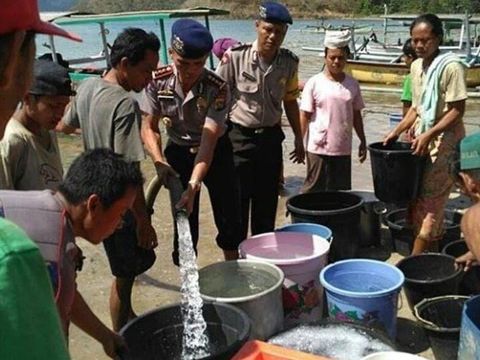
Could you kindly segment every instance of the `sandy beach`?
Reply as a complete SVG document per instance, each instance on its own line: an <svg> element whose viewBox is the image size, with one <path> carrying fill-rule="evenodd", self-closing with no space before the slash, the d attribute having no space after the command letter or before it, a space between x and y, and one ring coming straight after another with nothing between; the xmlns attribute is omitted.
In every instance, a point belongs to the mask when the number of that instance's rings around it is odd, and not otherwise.
<svg viewBox="0 0 480 360"><path fill-rule="evenodd" d="M179 302L179 270L171 263L172 237L172 222L166 189L161 189L154 206L153 222L159 239L159 245L156 250L157 261L150 270L138 278L133 290L133 307L138 314L160 307ZM112 279L103 246L94 246L79 238L78 243L86 257L84 268L78 275L78 285L81 292L93 310L105 323L111 325L108 307L108 298ZM389 129L388 113L401 111L398 95L364 93L366 108L364 112L364 120L368 143L380 141ZM207 192L202 190L200 221L200 234L198 263L199 269L211 263L222 261L222 256L214 241L216 233ZM421 354L428 359L434 359L421 329L416 326L405 299L402 300L402 306L399 310L399 338L402 350ZM296 194L303 181L305 170L305 165L293 165L288 160L288 154L293 148L293 139L291 131L288 127L283 127L287 137L284 143L286 189L280 199L277 214L277 225L282 225L290 222L290 218L286 216L285 203L289 196ZM74 360L106 359L101 346L72 325L70 329L70 352ZM354 190L372 190L373 186L369 159L361 165L354 155L352 181ZM83 150L79 137L60 136L60 142L64 157L64 165L68 166L74 156ZM465 119L468 134L479 130L480 103L468 101ZM402 256L390 252L390 248L384 246L380 249L366 251L365 256L377 257L395 264ZM142 164L145 177L149 181L154 174L151 162L147 159ZM450 206L460 208L469 205L457 194L453 194ZM383 243L388 245L388 232L385 228ZM358 140L354 138L354 150L358 145Z"/></svg>

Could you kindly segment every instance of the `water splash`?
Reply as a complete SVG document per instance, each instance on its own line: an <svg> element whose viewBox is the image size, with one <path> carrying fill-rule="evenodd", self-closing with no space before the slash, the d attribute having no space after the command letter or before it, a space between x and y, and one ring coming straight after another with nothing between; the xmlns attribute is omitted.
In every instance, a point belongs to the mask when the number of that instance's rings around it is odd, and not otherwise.
<svg viewBox="0 0 480 360"><path fill-rule="evenodd" d="M179 256L181 280L181 305L183 318L184 328L182 352L182 359L191 360L205 357L210 355L209 344L209 340L206 333L207 325L202 314L203 301L200 295L196 257L193 247L189 224L187 215L183 212L178 212L176 216L177 222L177 228L179 236Z"/></svg>

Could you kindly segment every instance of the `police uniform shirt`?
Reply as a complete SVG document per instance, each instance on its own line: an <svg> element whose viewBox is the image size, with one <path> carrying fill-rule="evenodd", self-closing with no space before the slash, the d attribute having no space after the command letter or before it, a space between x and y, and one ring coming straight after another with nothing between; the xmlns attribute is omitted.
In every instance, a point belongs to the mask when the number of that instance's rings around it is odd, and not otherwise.
<svg viewBox="0 0 480 360"><path fill-rule="evenodd" d="M142 101L142 111L149 114L160 116L160 120L165 126L170 140L179 145L186 146L199 146L203 128L205 122L212 122L224 128L226 119L228 114L229 90L225 82L217 75L206 68L199 80L185 96L177 78L175 66L169 65L156 70L152 80L145 90Z"/></svg>
<svg viewBox="0 0 480 360"><path fill-rule="evenodd" d="M230 87L233 99L230 114L230 121L249 128L271 127L280 123L282 112L282 101L288 101L297 99L299 95L298 80L298 59L293 53L286 49L281 49L273 61L267 69L263 68L258 52L257 41L232 48L225 53L217 69L217 74L226 80Z"/></svg>

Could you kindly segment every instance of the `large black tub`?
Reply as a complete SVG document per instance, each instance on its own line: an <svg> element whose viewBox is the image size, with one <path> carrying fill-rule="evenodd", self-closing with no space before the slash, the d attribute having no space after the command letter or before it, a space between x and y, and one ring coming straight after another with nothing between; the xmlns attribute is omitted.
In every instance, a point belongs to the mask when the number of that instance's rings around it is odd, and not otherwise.
<svg viewBox="0 0 480 360"><path fill-rule="evenodd" d="M287 204L287 208L292 217L292 223L314 223L326 226L333 232L333 239L329 254L330 261L332 261L357 257L357 251L360 245L360 213L364 202L362 198L354 193L338 191L329 191L325 192L316 192L296 195L288 199Z"/></svg>
<svg viewBox="0 0 480 360"><path fill-rule="evenodd" d="M465 272L462 279L460 283L459 294L462 295L476 295L480 294L480 266L472 266L469 270ZM468 250L467 243L463 240L458 240L452 242L448 244L442 249L442 253L452 256L456 258L465 254Z"/></svg>
<svg viewBox="0 0 480 360"><path fill-rule="evenodd" d="M448 255L436 253L423 253L425 254L414 255L406 257L398 262L397 266L403 273L405 277L404 285L403 285L406 297L411 310L414 311L414 306L424 299L447 295L458 295L459 285L463 275L463 269L457 266L454 257Z"/></svg>
<svg viewBox="0 0 480 360"><path fill-rule="evenodd" d="M410 255L412 251L414 241L412 228L407 223L407 210L406 208L392 210L385 215L386 224L389 228L395 251L404 256ZM442 249L447 244L458 239L461 234L460 226L462 215L461 213L451 210L445 209L444 214L444 227L445 231L443 236L439 243L439 248Z"/></svg>
<svg viewBox="0 0 480 360"><path fill-rule="evenodd" d="M385 146L380 142L369 144L370 157L375 194L379 200L389 203L404 203L416 197L421 183L423 169L425 158L412 155L411 144L402 142L393 142Z"/></svg>
<svg viewBox="0 0 480 360"><path fill-rule="evenodd" d="M128 360L174 360L181 359L182 349L183 323L180 304L171 307L161 308L145 313L124 326L120 332L127 342L128 352L121 354L121 359ZM207 324L207 332L211 341L210 345L212 352L211 356L200 358L204 359L213 359L224 360L231 359L246 341L250 334L250 321L247 315L242 310L228 304L214 303L204 303L203 314Z"/></svg>
<svg viewBox="0 0 480 360"><path fill-rule="evenodd" d="M425 329L429 339L432 350L436 360L456 360L458 351L463 305L470 298L466 296L442 296L440 297L425 299L415 306L415 316Z"/></svg>

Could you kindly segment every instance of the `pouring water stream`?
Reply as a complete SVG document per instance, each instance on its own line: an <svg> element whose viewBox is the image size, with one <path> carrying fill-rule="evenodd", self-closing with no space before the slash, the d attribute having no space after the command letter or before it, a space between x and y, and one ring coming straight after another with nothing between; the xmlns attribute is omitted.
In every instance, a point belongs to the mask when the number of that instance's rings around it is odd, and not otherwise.
<svg viewBox="0 0 480 360"><path fill-rule="evenodd" d="M203 301L200 295L196 257L192 241L188 219L188 215L185 210L181 210L175 209L175 205L178 201L183 191L183 188L179 179L171 176L168 180L168 187L170 194L170 198L172 205L172 209L177 225L179 248L179 257L181 280L181 305L184 329L182 344L182 359L191 360L205 357L210 355L209 340L206 333L207 325L202 314Z"/></svg>

